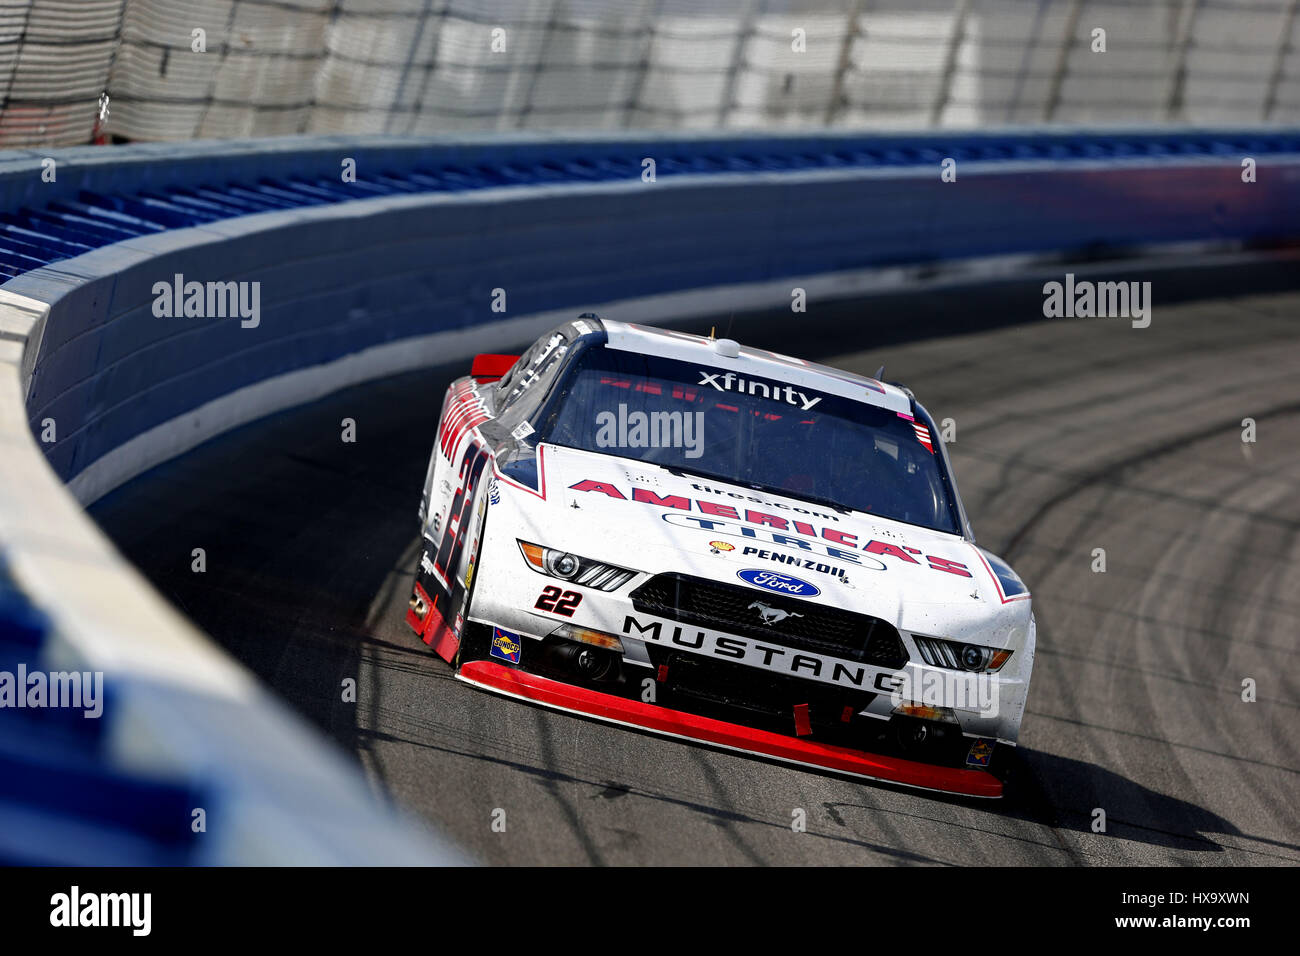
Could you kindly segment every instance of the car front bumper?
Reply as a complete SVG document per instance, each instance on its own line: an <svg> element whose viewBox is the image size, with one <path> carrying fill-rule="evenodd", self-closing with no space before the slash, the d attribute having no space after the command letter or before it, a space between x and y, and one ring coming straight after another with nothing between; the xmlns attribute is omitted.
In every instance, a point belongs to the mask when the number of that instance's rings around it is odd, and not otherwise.
<svg viewBox="0 0 1300 956"><path fill-rule="evenodd" d="M460 680L508 697L633 728L703 743L764 758L910 787L986 799L1001 798L1003 782L985 770L945 767L771 732L571 684L488 660L464 662L456 675Z"/></svg>

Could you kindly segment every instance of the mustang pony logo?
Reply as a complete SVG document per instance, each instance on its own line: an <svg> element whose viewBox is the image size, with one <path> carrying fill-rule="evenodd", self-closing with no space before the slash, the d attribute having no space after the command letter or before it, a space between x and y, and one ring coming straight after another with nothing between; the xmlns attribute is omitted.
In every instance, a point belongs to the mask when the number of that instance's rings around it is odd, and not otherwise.
<svg viewBox="0 0 1300 956"><path fill-rule="evenodd" d="M804 617L803 613L789 612L782 609L775 608L763 602L755 601L749 605L747 609L758 609L763 623L769 625L779 622L791 617Z"/></svg>

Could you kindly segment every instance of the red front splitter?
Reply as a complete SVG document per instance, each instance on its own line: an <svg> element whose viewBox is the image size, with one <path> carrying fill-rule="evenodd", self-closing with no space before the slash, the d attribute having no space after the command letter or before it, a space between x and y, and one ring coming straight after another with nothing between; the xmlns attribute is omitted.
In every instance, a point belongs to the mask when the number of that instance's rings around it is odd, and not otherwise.
<svg viewBox="0 0 1300 956"><path fill-rule="evenodd" d="M658 733L693 740L769 758L912 787L982 798L1000 798L1003 793L1002 782L986 771L942 767L894 757L872 754L819 742L803 740L573 686L488 661L475 661L464 664L456 676L463 681L518 699Z"/></svg>

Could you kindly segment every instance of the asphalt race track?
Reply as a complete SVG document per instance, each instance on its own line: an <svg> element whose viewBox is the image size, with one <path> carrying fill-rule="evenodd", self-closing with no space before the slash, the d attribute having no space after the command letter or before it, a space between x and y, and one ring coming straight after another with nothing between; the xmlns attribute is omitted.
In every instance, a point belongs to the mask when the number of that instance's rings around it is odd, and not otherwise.
<svg viewBox="0 0 1300 956"><path fill-rule="evenodd" d="M402 622L417 552L416 508L443 390L454 370L414 374L355 389L233 432L154 470L99 502L91 513L166 597L361 762L377 787L484 861L497 864L1275 864L1300 862L1297 634L1300 624L1300 294L1277 290L1280 275L1188 269L1155 277L1154 322L1143 330L1122 319L1041 319L1041 281L811 306L809 316L737 316L730 334L743 341L871 374L882 363L939 418L955 419L958 439L949 448L979 542L1009 559L1033 590L1040 637L1036 670L1007 800L981 803L868 784L663 739L502 699L460 684ZM342 418L357 420L357 443L340 441ZM1256 419L1259 441L1244 445L1241 421ZM1214 288L1233 295L1207 301L1178 301ZM206 549L206 573L189 570L195 547ZM977 321L1006 323L990 332L959 334ZM357 679L358 703L342 701L345 679ZM1095 548L1106 549L1106 573L1091 571ZM1257 682L1257 702L1241 700L1246 677ZM792 831L795 810L806 810L807 832ZM1105 833L1093 832L1094 809L1105 810ZM491 827L497 809L505 811L504 833Z"/></svg>

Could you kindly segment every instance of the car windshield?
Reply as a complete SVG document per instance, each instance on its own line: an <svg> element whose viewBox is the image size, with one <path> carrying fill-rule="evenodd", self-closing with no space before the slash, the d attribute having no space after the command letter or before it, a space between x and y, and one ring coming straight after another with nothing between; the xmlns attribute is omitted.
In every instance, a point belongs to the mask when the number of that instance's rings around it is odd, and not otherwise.
<svg viewBox="0 0 1300 956"><path fill-rule="evenodd" d="M768 378L738 376L713 367L594 345L576 357L538 429L538 440L562 446L641 460L680 472L877 515L946 532L960 533L940 458L930 449L933 438L924 426L885 408Z"/></svg>

